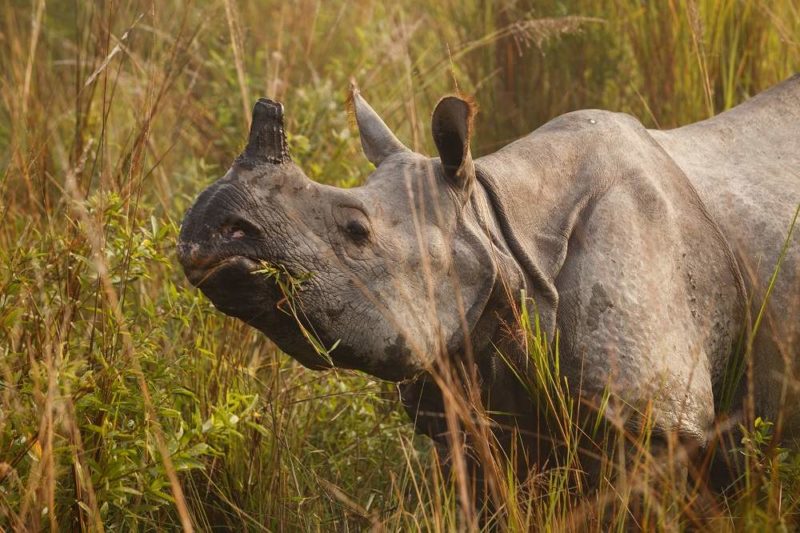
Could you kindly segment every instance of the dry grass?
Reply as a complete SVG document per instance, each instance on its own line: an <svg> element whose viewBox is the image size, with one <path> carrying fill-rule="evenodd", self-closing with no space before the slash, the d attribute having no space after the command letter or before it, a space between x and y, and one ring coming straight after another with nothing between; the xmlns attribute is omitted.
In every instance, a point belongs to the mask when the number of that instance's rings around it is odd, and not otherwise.
<svg viewBox="0 0 800 533"><path fill-rule="evenodd" d="M478 522L456 499L467 489L458 479L452 485L433 464L435 453L426 440L413 435L389 385L341 371L313 375L297 367L258 334L219 314L185 282L172 252L180 218L197 191L222 173L244 143L251 99L263 94L285 101L294 158L313 179L350 187L370 172L347 120L344 101L349 78L355 77L376 108L410 146L431 153L425 117L439 97L457 87L481 103L473 152L487 153L564 111L592 106L630 112L652 126L671 127L724 110L800 69L800 8L793 0L733 0L473 2L404 0L397 2L271 2L215 0L197 4L178 2L5 2L0 3L0 508L0 527L15 529L210 529L224 526L274 530L418 529L444 531ZM607 467L636 452L643 472L588 496L575 487L578 409L545 363L553 358L530 325L531 356L543 370L532 387L544 396L569 460L520 487L488 438L481 453L495 466L490 492L508 529L596 530L630 524L629 501L641 498L646 529L671 530L700 525L698 500L709 496L701 485L687 492L650 489L675 486L667 473L654 484L647 479L646 433L623 436ZM716 500L708 513L717 529L796 528L800 485L798 456L768 447L770 424L762 424L750 434L747 478L731 500ZM452 398L454 416L475 410L458 395ZM477 423L471 430L485 437L485 426Z"/></svg>

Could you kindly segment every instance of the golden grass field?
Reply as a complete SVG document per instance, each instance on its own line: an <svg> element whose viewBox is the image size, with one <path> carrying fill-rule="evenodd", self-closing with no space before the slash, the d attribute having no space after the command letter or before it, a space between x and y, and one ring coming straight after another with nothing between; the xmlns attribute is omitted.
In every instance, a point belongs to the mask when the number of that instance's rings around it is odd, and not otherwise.
<svg viewBox="0 0 800 533"><path fill-rule="evenodd" d="M413 434L393 386L350 371L307 372L255 331L221 314L185 280L174 251L180 220L196 194L225 171L246 141L250 109L260 95L283 101L293 158L312 179L346 187L359 184L370 172L344 105L350 77L410 148L435 154L428 129L430 111L441 96L457 89L473 96L480 106L472 150L479 157L567 111L592 107L632 113L648 126L666 128L707 118L800 71L800 3L796 0L523 0L269 1L245 0L88 2L59 0L0 0L0 530L235 530L258 531L449 530L481 526L458 507L457 488L436 468L435 453L426 439ZM626 507L638 481L584 493L569 483L569 464L522 485L501 472L499 527L513 531L694 530L791 531L800 526L800 454L771 445L768 420L748 429L747 470L734 491L721 496L705 490L666 490L646 495L644 522ZM556 379L544 377L543 384L561 406Z"/></svg>

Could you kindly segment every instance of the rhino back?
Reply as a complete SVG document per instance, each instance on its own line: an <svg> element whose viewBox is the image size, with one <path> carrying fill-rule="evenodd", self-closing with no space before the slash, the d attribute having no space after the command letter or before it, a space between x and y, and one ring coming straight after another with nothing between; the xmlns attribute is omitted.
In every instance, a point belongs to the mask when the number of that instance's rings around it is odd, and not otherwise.
<svg viewBox="0 0 800 533"><path fill-rule="evenodd" d="M716 117L670 131L651 131L651 135L659 142L682 169L696 189L711 215L717 221L736 255L750 295L754 317L758 314L800 201L800 74L795 76ZM766 416L775 417L784 410L789 416L800 400L797 384L800 375L800 233L794 230L754 345L754 370L757 410ZM800 413L786 420L786 436L800 436Z"/></svg>

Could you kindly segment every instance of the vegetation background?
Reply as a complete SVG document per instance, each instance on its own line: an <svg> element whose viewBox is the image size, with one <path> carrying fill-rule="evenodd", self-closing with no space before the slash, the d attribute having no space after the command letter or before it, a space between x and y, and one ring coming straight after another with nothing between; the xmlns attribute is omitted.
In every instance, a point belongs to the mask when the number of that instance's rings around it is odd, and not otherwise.
<svg viewBox="0 0 800 533"><path fill-rule="evenodd" d="M351 1L293 0L124 1L0 0L0 529L162 530L192 523L196 529L293 530L449 530L457 526L457 505L452 486L442 479L427 440L414 436L391 385L349 372L312 373L299 367L258 333L219 313L185 281L173 250L181 218L197 192L224 172L245 143L251 106L259 95L284 101L293 157L313 179L342 186L358 185L370 171L345 110L345 93L350 77L408 146L432 154L427 118L438 98L457 89L475 96L481 107L472 152L486 154L555 116L574 109L596 107L633 113L648 126L666 128L707 118L800 71L800 4L795 0L438 0ZM796 527L800 495L800 459L781 449L756 457L739 494L718 502L715 529L788 529ZM509 529L575 529L575 513L592 514L591 507L572 505L557 477L543 477L534 489L520 490L509 480ZM672 510L647 528L673 530L693 526L693 519L674 494ZM759 443L769 439L769 424L764 422L751 437ZM623 510L612 523L623 529L628 518Z"/></svg>

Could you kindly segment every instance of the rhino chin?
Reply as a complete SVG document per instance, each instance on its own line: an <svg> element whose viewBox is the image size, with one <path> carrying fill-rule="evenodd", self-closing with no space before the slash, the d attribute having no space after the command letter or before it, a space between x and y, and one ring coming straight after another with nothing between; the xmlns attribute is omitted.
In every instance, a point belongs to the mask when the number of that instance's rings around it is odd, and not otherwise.
<svg viewBox="0 0 800 533"><path fill-rule="evenodd" d="M415 365L398 360L390 362L383 361L380 363L374 363L377 359L371 356L358 356L352 351L340 346L335 349L331 352L331 356L336 366L341 368L357 370L363 372L379 379L391 382L399 382L414 377L423 371Z"/></svg>
<svg viewBox="0 0 800 533"><path fill-rule="evenodd" d="M329 353L329 359L319 354L309 341L304 337L298 326L288 324L279 319L278 321L264 320L258 325L252 324L275 343L281 350L307 368L314 370L327 370L335 368L359 371L379 379L391 382L401 382L417 376L425 370L417 365L396 360L389 363L385 361L379 364L374 363L375 358L354 347L322 339L318 341L325 346L335 346Z"/></svg>
<svg viewBox="0 0 800 533"><path fill-rule="evenodd" d="M299 345L296 339L287 340L285 335L276 335L274 325L256 326L259 331L271 340L285 353L305 367L311 370L319 371L334 368L332 364L322 356L318 354L308 342L304 340L305 346Z"/></svg>

